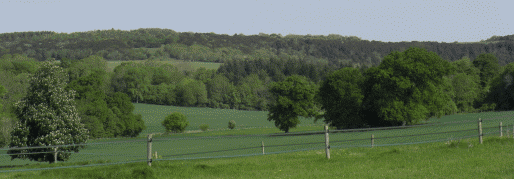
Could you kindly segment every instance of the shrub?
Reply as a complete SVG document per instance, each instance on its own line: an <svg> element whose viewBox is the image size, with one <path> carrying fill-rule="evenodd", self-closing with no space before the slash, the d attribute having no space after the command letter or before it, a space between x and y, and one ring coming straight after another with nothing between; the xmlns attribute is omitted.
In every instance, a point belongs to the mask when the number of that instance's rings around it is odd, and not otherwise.
<svg viewBox="0 0 514 179"><path fill-rule="evenodd" d="M209 126L206 124L202 124L199 126L202 131L206 131L207 130Z"/></svg>
<svg viewBox="0 0 514 179"><path fill-rule="evenodd" d="M230 120L232 121L229 121L228 126L229 129L234 129L236 125L235 121L234 120Z"/></svg>
<svg viewBox="0 0 514 179"><path fill-rule="evenodd" d="M162 123L162 125L166 128L166 132L178 132L182 133L189 124L185 115L181 113L175 112L171 113L173 114L168 115Z"/></svg>

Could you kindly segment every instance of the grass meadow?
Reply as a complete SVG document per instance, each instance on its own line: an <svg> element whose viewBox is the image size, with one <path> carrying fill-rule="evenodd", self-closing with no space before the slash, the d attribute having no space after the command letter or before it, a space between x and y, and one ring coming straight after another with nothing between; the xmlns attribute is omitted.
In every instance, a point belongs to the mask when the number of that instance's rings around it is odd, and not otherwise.
<svg viewBox="0 0 514 179"><path fill-rule="evenodd" d="M158 63L166 64L170 64L178 68L179 70L184 71L193 71L201 67L203 67L207 69L212 69L217 70L222 63L206 62L189 62L184 60L180 60L172 58L162 57L155 58L155 60ZM107 71L109 72L113 72L114 68L119 65L123 62L131 62L142 63L146 60L132 60L130 61L107 61Z"/></svg>
<svg viewBox="0 0 514 179"><path fill-rule="evenodd" d="M147 127L140 136L134 139L105 139L91 140L86 148L72 154L69 161L54 164L40 163L21 160L11 160L7 155L0 155L0 166L31 165L14 168L1 168L0 172L6 170L72 165L91 165L99 163L124 162L146 159L146 135L150 133L163 133L164 129L160 124L166 115L176 111L184 113L190 123L186 131L196 131L201 123L208 124L211 129L206 132L158 135L153 138L152 151L157 151L159 156L150 168L145 167L146 162L82 168L0 173L0 177L29 178L36 176L43 178L132 178L136 175L152 175L158 178L285 178L319 178L323 177L374 178L412 178L412 176L432 178L465 178L481 176L492 176L492 178L512 178L512 162L508 160L514 151L512 135L514 111L502 112L488 112L473 114L459 114L444 116L439 119L433 117L425 123L437 125L413 128L330 134L331 160L326 160L324 150L324 135L286 136L270 137L269 134L283 132L274 127L274 123L266 120L267 112L151 105L145 104L135 104L135 113L141 113ZM301 124L289 132L312 131L323 131L322 120L315 124L312 119L300 118ZM477 118L485 119L482 123L483 132L487 134L483 145L478 145ZM508 133L511 137L499 138L499 121L503 123L504 136ZM230 120L236 121L236 129L231 130L226 129ZM472 137L459 142L448 142L464 136ZM204 159L212 157L238 156L242 157L216 159ZM374 148L370 148L370 135L374 134ZM266 155L262 155L261 142L264 142ZM304 150L308 151L281 153L287 151ZM468 130L459 132L442 133L441 132ZM6 154L5 150L0 150L0 154ZM439 133L431 135L418 134Z"/></svg>

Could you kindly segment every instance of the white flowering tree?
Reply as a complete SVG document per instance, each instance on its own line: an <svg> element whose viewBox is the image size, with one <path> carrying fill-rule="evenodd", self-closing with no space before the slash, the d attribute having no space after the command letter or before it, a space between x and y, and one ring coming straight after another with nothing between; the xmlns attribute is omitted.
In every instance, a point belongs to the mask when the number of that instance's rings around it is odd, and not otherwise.
<svg viewBox="0 0 514 179"><path fill-rule="evenodd" d="M80 122L80 119L74 104L74 98L75 92L72 90L68 91L64 89L66 85L67 75L61 67L55 65L54 60L43 62L40 68L31 79L30 86L26 97L16 103L14 112L18 119L11 134L10 148L15 147L25 147L48 146L85 143L89 138L88 132ZM29 159L32 161L47 162L54 163L54 150L57 150L57 161L67 161L71 154L62 152L78 152L79 148L84 148L84 146L62 146L52 148L34 148L19 150L10 149L7 154L16 154L11 156L11 160L18 158L23 159Z"/></svg>

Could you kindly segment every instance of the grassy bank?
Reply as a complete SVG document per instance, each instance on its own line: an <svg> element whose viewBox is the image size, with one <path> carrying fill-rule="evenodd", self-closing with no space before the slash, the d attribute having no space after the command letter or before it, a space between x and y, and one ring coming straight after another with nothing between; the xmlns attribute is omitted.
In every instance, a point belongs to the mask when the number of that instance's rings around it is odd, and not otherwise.
<svg viewBox="0 0 514 179"><path fill-rule="evenodd" d="M178 68L179 70L184 71L194 71L199 68L203 67L207 69L212 69L217 70L222 63L206 62L191 62L165 57L158 57L160 58L155 58L155 62L157 63L166 64L170 64ZM113 72L114 68L124 62L129 62L142 63L146 60L133 60L129 61L107 61L107 71L109 72Z"/></svg>
<svg viewBox="0 0 514 179"><path fill-rule="evenodd" d="M410 145L376 147L372 148L331 148L331 159L327 160L324 149L320 149L300 152L228 158L169 161L153 161L151 168L144 162L116 165L35 171L0 173L0 178L152 178L510 178L514 177L514 173L512 156L514 152L514 138L500 137L495 136L485 136L483 144L479 144L476 138L465 139L460 141L451 141ZM63 162L59 164L31 166L22 168L33 168L62 166Z"/></svg>

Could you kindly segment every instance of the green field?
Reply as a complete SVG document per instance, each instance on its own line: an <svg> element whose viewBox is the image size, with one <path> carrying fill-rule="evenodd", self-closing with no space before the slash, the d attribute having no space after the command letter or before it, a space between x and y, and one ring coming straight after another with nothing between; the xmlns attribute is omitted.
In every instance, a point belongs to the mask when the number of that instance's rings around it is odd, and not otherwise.
<svg viewBox="0 0 514 179"><path fill-rule="evenodd" d="M514 139L505 137L497 137L485 136L483 144L479 144L476 138L459 141L430 143L411 145L358 148L338 148L332 147L330 151L331 157L328 161L324 149L318 149L296 152L242 157L169 161L155 160L149 168L145 161L134 163L102 166L101 164L92 164L88 162L77 163L73 165L87 165L91 167L0 173L0 178L25 178L64 179L103 178L108 179L127 178L395 178L513 178L514 174L512 158ZM23 169L31 169L63 166L63 162L55 164L44 164L37 166L23 167Z"/></svg>
<svg viewBox="0 0 514 179"><path fill-rule="evenodd" d="M261 142L264 142L266 153L280 152L313 148L321 149L324 145L324 135L289 136L275 137L270 137L266 134L283 133L274 127L274 123L266 120L268 112L248 111L243 111L224 109L180 107L139 104L135 104L134 113L141 113L147 127L137 139L102 139L89 141L89 145L78 153L73 153L67 164L78 163L86 163L99 160L117 162L140 160L146 159L146 134L153 133L163 133L164 129L160 124L166 115L176 111L184 113L188 118L190 125L185 130L190 131L198 130L198 126L203 123L208 124L212 130L206 132L155 136L152 145L153 151L157 151L162 159L172 159L181 161L171 161L171 165L190 162L181 159L204 157L214 157L262 154ZM484 133L497 136L499 122L503 121L504 130L512 130L514 111L507 112L491 112L475 114L460 114L444 116L440 119L432 118L426 123L431 124L462 121L462 123L456 123L415 128L386 130L346 133L330 133L330 148L343 148L353 145L364 147L369 147L371 134L375 136L374 144L378 146L401 143L412 143L439 140L438 144L451 138L475 135L477 134L477 118L493 120L485 120L482 124ZM291 130L292 133L300 131L321 131L323 127L321 121L316 124L310 119L300 118L301 123L299 127ZM0 166L34 164L38 162L19 160L10 161L7 155L0 155ZM400 136L466 130L461 132L379 139L383 137ZM229 120L235 120L237 126L235 130L227 130ZM317 162L322 162L320 155L312 154L311 158ZM236 163L241 163L252 157L245 157L237 159L225 159L241 161ZM279 155L270 155L280 158L297 154L283 154ZM259 160L263 157L258 156L250 160ZM254 134L254 136L239 136L243 134ZM315 143L313 144L291 145L302 143ZM212 136L209 138L198 138L202 136ZM236 150L240 148L250 148L252 149ZM273 147L272 145L289 145ZM381 150L388 147L377 147ZM6 154L4 149L0 154ZM101 142L105 144L92 144ZM357 140L355 141L343 141L345 140ZM226 135L237 135L230 137ZM343 157L341 160L348 160ZM226 150L218 152L213 151Z"/></svg>
<svg viewBox="0 0 514 179"><path fill-rule="evenodd" d="M160 57L162 58L156 58L154 62L166 64L170 64L177 67L179 70L184 71L193 71L201 67L203 67L207 69L212 69L217 70L222 63L206 62L186 62L188 61ZM112 72L116 66L120 65L123 62L132 62L141 63L145 61L143 60L134 60L130 61L107 61L107 70L108 72Z"/></svg>
<svg viewBox="0 0 514 179"><path fill-rule="evenodd" d="M150 133L161 133L165 132L165 128L161 124L165 117L173 112L179 112L185 114L190 124L186 129L188 131L200 130L199 125L204 124L208 124L210 133L217 133L228 130L228 122L233 119L236 123L236 129L245 129L241 132L247 131L247 134L253 133L248 129L258 129L257 132L265 129L270 133L277 133L281 131L275 127L274 123L267 120L268 111L248 111L229 109L221 109L192 107L182 107L158 105L146 104L139 104L135 103L134 113L142 115L147 127L139 136L144 137ZM311 119L300 117L301 124L299 124L300 128L291 130L291 132L310 130L320 130L324 128L321 120L314 124L313 117ZM197 134L202 136L205 134Z"/></svg>

